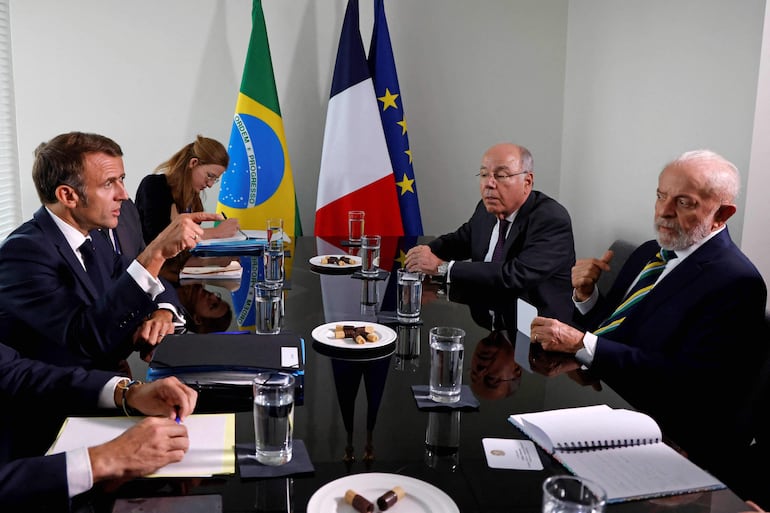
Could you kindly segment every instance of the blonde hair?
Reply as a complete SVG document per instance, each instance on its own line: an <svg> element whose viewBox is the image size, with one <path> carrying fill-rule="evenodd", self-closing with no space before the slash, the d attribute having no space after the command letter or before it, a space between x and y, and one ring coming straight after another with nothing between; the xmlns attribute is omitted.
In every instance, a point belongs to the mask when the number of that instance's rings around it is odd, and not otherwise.
<svg viewBox="0 0 770 513"><path fill-rule="evenodd" d="M227 168L229 160L226 148L216 140L198 135L195 141L186 145L165 162L161 164L155 169L155 173L165 173L169 184L176 207L179 212L197 212L204 211L199 191L193 187L191 175L188 171L188 164L192 158L198 158L199 165L214 164Z"/></svg>

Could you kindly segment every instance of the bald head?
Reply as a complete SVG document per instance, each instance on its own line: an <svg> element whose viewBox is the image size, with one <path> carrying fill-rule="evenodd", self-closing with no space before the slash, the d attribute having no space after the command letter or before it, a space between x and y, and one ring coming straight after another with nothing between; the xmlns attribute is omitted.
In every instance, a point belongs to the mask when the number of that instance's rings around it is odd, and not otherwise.
<svg viewBox="0 0 770 513"><path fill-rule="evenodd" d="M509 216L520 208L529 196L533 185L533 159L531 153L525 147L510 143L500 143L489 148L483 155L480 167L480 188L481 196L487 211L501 219Z"/></svg>

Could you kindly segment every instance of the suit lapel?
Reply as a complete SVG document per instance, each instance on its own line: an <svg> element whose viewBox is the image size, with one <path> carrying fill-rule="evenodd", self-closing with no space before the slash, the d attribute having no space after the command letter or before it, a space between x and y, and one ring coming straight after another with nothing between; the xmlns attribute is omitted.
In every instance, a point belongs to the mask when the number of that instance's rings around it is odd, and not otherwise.
<svg viewBox="0 0 770 513"><path fill-rule="evenodd" d="M506 257L516 239L520 236L525 226L530 213L533 209L537 192L532 190L527 199L519 209L509 231L505 241L503 253Z"/></svg>
<svg viewBox="0 0 770 513"><path fill-rule="evenodd" d="M677 266L654 287L640 304L633 317L640 320L650 318L660 307L666 307L670 298L675 294L686 290L689 284L696 282L703 270L722 254L725 245L730 240L726 229L711 239L684 260L681 264Z"/></svg>
<svg viewBox="0 0 770 513"><path fill-rule="evenodd" d="M88 275L83 266L64 236L55 223L46 209L42 207L33 215L46 238L52 242L76 279L89 294L93 300L99 296L99 292Z"/></svg>

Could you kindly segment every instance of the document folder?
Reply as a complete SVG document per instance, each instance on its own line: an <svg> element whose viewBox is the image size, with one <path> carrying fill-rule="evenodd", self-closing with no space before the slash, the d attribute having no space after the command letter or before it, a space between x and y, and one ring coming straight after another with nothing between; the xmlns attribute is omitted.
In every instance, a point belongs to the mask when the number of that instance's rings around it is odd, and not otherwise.
<svg viewBox="0 0 770 513"><path fill-rule="evenodd" d="M244 334L224 333L167 335L155 350L147 372L147 380L151 381L173 375L199 392L197 411L250 411L252 407L252 380L256 373L268 370L275 370L290 373L296 377L295 404L302 405L304 393L304 376L305 354L304 340L296 334L284 333L273 335L260 335L244 332Z"/></svg>

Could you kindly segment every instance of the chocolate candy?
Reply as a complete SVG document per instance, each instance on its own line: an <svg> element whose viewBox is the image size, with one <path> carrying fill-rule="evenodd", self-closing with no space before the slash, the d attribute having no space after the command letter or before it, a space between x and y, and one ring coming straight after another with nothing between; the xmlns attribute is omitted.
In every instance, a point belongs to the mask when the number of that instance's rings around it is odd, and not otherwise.
<svg viewBox="0 0 770 513"><path fill-rule="evenodd" d="M394 505L398 500L403 498L405 494L404 490L400 486L395 486L394 488L386 492L380 497L377 500L377 504L380 510L384 511L388 509Z"/></svg>
<svg viewBox="0 0 770 513"><path fill-rule="evenodd" d="M352 505L355 509L361 513L372 513L375 505L362 496L357 494L354 490L347 490L344 497L345 502Z"/></svg>

